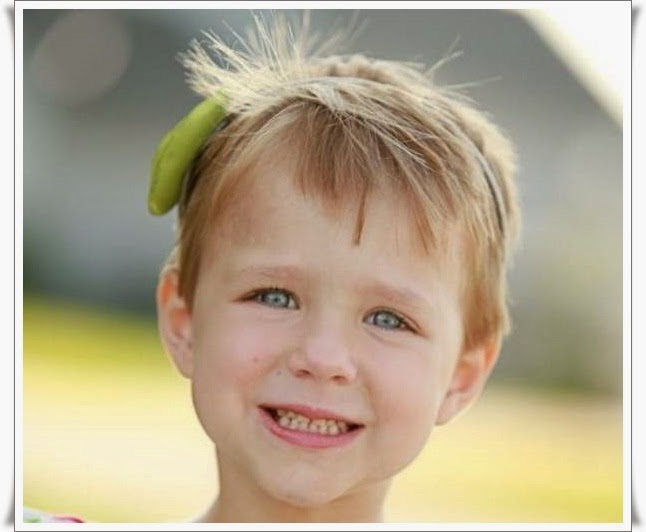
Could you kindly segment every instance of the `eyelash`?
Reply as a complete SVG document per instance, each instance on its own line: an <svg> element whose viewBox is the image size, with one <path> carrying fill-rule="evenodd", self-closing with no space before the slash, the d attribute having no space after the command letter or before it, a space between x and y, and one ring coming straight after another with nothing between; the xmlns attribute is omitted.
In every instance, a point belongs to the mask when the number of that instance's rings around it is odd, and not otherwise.
<svg viewBox="0 0 646 532"><path fill-rule="evenodd" d="M414 332L414 328L408 320L398 313L388 309L377 309L370 314L369 317L374 317L381 313L385 313L389 314L394 317L399 321L399 326L391 328L385 327L381 327L371 322L370 323L380 328L385 330L402 331Z"/></svg>
<svg viewBox="0 0 646 532"><path fill-rule="evenodd" d="M272 308L279 308L290 309L289 302L287 307L283 307L269 304L260 300L262 296L272 293L279 293L287 296L290 300L294 302L298 309L298 304L297 300L293 294L289 291L285 289L277 287L270 287L266 288L255 290L248 296L244 299L250 301L254 301L260 304L268 306Z"/></svg>
<svg viewBox="0 0 646 532"><path fill-rule="evenodd" d="M243 299L246 301L253 301L271 308L282 309L293 309L289 306L282 306L272 305L261 300L261 297L271 293L279 293L286 296L289 300L293 301L296 306L295 308L299 308L297 298L288 290L278 287L270 287L255 290ZM374 317L380 313L386 313L396 318L399 322L399 326L393 327L383 327L378 325L372 320L368 319L364 320L368 323L384 330L415 332L415 329L408 319L407 319L400 314L390 309L383 308L372 311L367 318Z"/></svg>

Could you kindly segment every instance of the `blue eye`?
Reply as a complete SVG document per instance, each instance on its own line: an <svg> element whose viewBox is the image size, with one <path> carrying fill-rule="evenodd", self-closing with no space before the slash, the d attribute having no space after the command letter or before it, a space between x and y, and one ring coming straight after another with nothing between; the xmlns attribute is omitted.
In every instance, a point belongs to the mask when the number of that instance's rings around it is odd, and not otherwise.
<svg viewBox="0 0 646 532"><path fill-rule="evenodd" d="M252 300L264 305L275 308L281 308L290 309L297 308L295 300L289 292L281 289L266 289L258 291L253 295Z"/></svg>
<svg viewBox="0 0 646 532"><path fill-rule="evenodd" d="M392 312L384 310L379 310L369 315L366 321L370 324L388 330L412 330L411 328L403 318Z"/></svg>

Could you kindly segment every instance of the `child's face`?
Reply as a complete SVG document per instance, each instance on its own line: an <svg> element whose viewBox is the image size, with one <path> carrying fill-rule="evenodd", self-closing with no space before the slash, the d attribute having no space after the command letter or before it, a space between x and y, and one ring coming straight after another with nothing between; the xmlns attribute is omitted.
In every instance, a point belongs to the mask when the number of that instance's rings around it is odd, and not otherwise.
<svg viewBox="0 0 646 532"><path fill-rule="evenodd" d="M359 246L353 243L355 212L332 218L316 199L306 198L292 186L290 172L267 168L254 174L252 187L228 220L220 222L207 249L196 288L193 312L186 317L187 352L177 365L192 380L193 400L200 422L217 447L222 486L256 486L271 497L300 506L320 505L349 493L385 492L389 478L409 464L424 446L434 425L453 414L441 414L447 391L457 384L456 369L463 331L459 301L460 268L449 259L424 254L407 219L406 208L394 199L375 195L368 201L365 224ZM308 418L343 418L347 424L330 423L326 436L301 428L282 427L274 410L293 410Z"/></svg>

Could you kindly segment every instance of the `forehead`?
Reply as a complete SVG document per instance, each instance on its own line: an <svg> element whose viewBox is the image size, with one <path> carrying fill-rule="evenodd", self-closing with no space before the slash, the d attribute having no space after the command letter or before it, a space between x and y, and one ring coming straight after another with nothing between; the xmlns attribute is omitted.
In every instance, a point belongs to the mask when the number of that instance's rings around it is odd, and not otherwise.
<svg viewBox="0 0 646 532"><path fill-rule="evenodd" d="M293 176L278 164L258 169L254 175L247 176L243 194L239 194L226 215L222 216L207 241L198 277L197 301L224 287L267 285L308 287L309 293L323 294L342 305L350 305L360 297L396 305L430 319L451 316L458 322L461 311L464 276L453 239L447 247L426 251L403 201L380 192L372 192L366 203L365 223L359 243L354 240L356 209L351 201L336 210L329 210L318 197L305 194L295 186Z"/></svg>
<svg viewBox="0 0 646 532"><path fill-rule="evenodd" d="M228 195L224 207L215 223L216 239L209 242L217 247L223 243L246 247L267 247L282 242L287 235L294 247L313 247L312 235L320 234L322 243L324 234L335 241L335 248L341 250L362 250L376 257L413 259L427 268L432 264L451 262L457 257L458 238L455 230L449 227L437 232L444 235L433 249L428 249L416 223L414 210L404 196L393 189L375 188L368 192L362 209L361 197L352 191L341 195L333 201L314 187L303 187L294 162L287 156L277 154L274 158L264 157L238 177L235 187ZM357 222L361 224L360 238L357 239Z"/></svg>

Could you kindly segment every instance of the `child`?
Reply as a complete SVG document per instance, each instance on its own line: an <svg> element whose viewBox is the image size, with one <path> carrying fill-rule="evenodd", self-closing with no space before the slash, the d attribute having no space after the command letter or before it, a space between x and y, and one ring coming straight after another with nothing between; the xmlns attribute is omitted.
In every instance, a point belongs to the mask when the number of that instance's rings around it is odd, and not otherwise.
<svg viewBox="0 0 646 532"><path fill-rule="evenodd" d="M197 44L183 57L191 86L210 103L191 114L163 144L151 192L151 211L162 212L174 204L163 196L172 188L179 197L179 236L177 246L160 275L157 300L161 339L182 375L191 380L194 408L206 433L214 443L219 472L219 494L199 522L381 522L383 505L392 478L417 457L435 425L445 424L479 395L496 361L502 339L508 331L505 272L519 226L511 145L488 120L410 65L355 56L307 57L305 39L279 20L270 28L260 21L244 52L235 51L216 37L210 37L209 47L224 61L223 67ZM163 161L174 141L180 147ZM179 190L187 160L191 167Z"/></svg>
<svg viewBox="0 0 646 532"><path fill-rule="evenodd" d="M435 426L446 423L478 397L496 361L502 339L509 332L505 274L519 225L511 145L484 116L453 94L434 86L429 74L405 63L307 53L308 41L279 19L270 28L260 20L244 51L235 51L213 35L208 40L218 62L196 43L183 58L192 88L206 99L164 138L154 159L149 208L160 215L179 203L178 244L161 272L157 293L159 328L163 343L181 374L191 380L193 404L200 422L215 446L220 486L218 497L197 522L382 522L383 506L392 478L415 459Z"/></svg>

